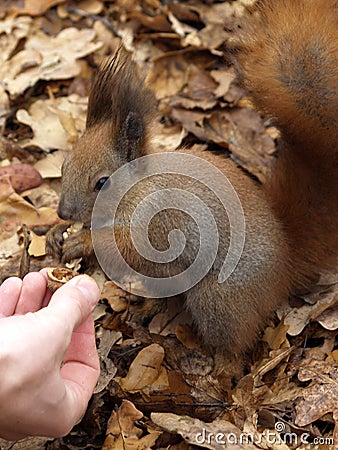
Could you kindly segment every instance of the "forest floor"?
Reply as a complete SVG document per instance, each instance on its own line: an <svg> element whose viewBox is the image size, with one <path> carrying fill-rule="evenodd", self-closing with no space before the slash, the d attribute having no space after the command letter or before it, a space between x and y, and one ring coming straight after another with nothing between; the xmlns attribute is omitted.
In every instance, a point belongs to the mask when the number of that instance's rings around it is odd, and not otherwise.
<svg viewBox="0 0 338 450"><path fill-rule="evenodd" d="M14 0L1 2L0 7L0 269L1 279L46 267L61 266L60 262L45 253L46 232L59 220L56 212L61 186L61 167L64 157L85 128L87 100L93 76L104 57L112 55L122 40L155 94L158 104L157 134L159 147L172 151L183 145L222 152L258 183L264 183L276 156L277 130L254 110L249 98L239 86L231 62L231 48L236 46L235 33L253 1L241 0L218 2L210 0L202 1L119 0L111 1ZM72 269L93 275L102 288L102 297L95 311L97 342L101 363L101 376L85 416L69 435L61 439L29 438L16 443L0 441L1 450L31 449L68 450L83 449L160 449L185 450L194 445L212 449L321 449L338 448L338 351L336 342L338 289L336 277L322 279L312 292L293 297L276 313L243 363L244 371L235 379L226 371L219 370L220 364L201 344L179 299L173 299L145 325L132 320L143 300L126 293L105 278L99 268L74 261ZM15 173L8 172L8 164L19 164Z"/></svg>

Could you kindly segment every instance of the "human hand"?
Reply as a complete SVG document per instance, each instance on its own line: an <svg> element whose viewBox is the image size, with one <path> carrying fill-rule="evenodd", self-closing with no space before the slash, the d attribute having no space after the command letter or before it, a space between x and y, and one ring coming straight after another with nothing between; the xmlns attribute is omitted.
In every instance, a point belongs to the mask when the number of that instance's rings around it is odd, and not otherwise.
<svg viewBox="0 0 338 450"><path fill-rule="evenodd" d="M99 375L99 362L95 342L94 325L91 313L99 298L99 290L96 284L90 277L83 275L74 278L59 289L52 295L48 289L46 270L36 273L30 273L22 280L18 278L9 278L0 287L0 436L8 440L17 440L29 435L34 435L58 437L69 433L72 428L83 416Z"/></svg>

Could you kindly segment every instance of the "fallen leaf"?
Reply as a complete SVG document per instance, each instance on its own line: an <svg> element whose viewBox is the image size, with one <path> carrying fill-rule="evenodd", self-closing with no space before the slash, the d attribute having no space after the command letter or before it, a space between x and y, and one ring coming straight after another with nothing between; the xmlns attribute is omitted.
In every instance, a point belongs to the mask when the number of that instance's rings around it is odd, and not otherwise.
<svg viewBox="0 0 338 450"><path fill-rule="evenodd" d="M101 298L106 299L111 307L115 312L121 312L126 310L128 306L128 300L137 298L131 294L130 294L118 287L115 283L111 281L107 281L104 285L103 289L101 293Z"/></svg>
<svg viewBox="0 0 338 450"><path fill-rule="evenodd" d="M122 333L116 331L103 329L101 326L97 331L96 336L98 340L98 352L100 360L100 376L94 391L95 395L96 394L104 390L115 376L117 371L117 368L109 357L109 353L114 344L115 344L122 339Z"/></svg>
<svg viewBox="0 0 338 450"><path fill-rule="evenodd" d="M214 70L210 71L210 74L214 80L218 83L218 87L216 88L214 92L216 97L218 98L223 97L228 93L231 83L236 79L236 75L234 70L231 67L230 69L226 68L228 69L224 69Z"/></svg>
<svg viewBox="0 0 338 450"><path fill-rule="evenodd" d="M20 142L22 146L37 146L45 150L59 149L64 150L69 150L74 139L74 128L76 135L82 134L85 128L86 113L87 107L87 99L81 97L76 94L73 94L68 97L61 97L56 99L38 100L31 105L28 111L23 109L18 110L16 116L19 121L28 125L32 128L34 134L33 138L25 139ZM68 118L68 123L72 120L73 125L71 129L63 126L66 115ZM43 165L40 161L36 166Z"/></svg>
<svg viewBox="0 0 338 450"><path fill-rule="evenodd" d="M329 291L316 293L311 295L311 302L315 304L309 304L305 303L302 307L291 308L288 304L286 307L280 309L279 315L285 315L284 323L289 326L288 333L289 335L294 336L299 335L311 320L325 320L322 315L327 309L334 308L336 311L338 299L338 286L331 288ZM333 322L329 318L329 326L335 329L337 328L338 324ZM335 316L331 319L334 321Z"/></svg>
<svg viewBox="0 0 338 450"><path fill-rule="evenodd" d="M153 140L156 151L157 152L163 151L168 152L176 150L182 143L182 140L186 137L187 133L182 127L182 126L178 124L170 127L165 127L162 123L157 123L156 126L156 131L155 129L156 134Z"/></svg>
<svg viewBox="0 0 338 450"><path fill-rule="evenodd" d="M141 428L136 426L135 422L141 419L143 415L129 400L123 400L121 405L117 411L113 411L108 422L107 433L106 431L107 437L101 450L143 450L152 447L160 434L160 431L151 430L150 434L148 434L142 437L143 432Z"/></svg>
<svg viewBox="0 0 338 450"><path fill-rule="evenodd" d="M0 79L3 85L13 98L22 93L29 87L34 86L38 80L52 80L65 79L77 76L81 70L81 66L76 60L93 52L101 47L101 43L92 42L95 37L95 31L90 29L85 29L79 30L71 27L63 30L56 36L51 38L40 30L26 40L25 48L0 66Z"/></svg>
<svg viewBox="0 0 338 450"><path fill-rule="evenodd" d="M245 449L252 450L257 447L249 443L241 444L240 441L241 430L231 423L224 420L217 420L211 423L207 423L195 418L184 416L180 416L169 413L152 413L151 418L154 423L170 433L177 433L181 435L185 441L192 445L196 445L213 450L223 450L228 447L234 450L240 450Z"/></svg>
<svg viewBox="0 0 338 450"><path fill-rule="evenodd" d="M265 131L262 121L255 111L244 109L234 109L229 112L228 111L216 112L204 121L204 130L206 139L230 150L232 159L238 164L249 172L257 177L260 181L264 182L269 174L272 161L271 153L274 148L274 144L271 138Z"/></svg>
<svg viewBox="0 0 338 450"><path fill-rule="evenodd" d="M276 328L267 327L264 334L264 339L269 345L269 346L272 350L276 350L281 348L282 347L290 346L287 340L287 334L289 327L287 324L286 326L282 320Z"/></svg>
<svg viewBox="0 0 338 450"><path fill-rule="evenodd" d="M156 314L149 324L149 330L151 333L158 334L164 336L171 334L175 334L177 326L180 324L187 324L192 323L191 317L184 311L182 311L182 298L173 298L168 302L168 306L165 312Z"/></svg>
<svg viewBox="0 0 338 450"><path fill-rule="evenodd" d="M31 204L25 200L18 194L13 191L10 184L2 184L0 191L0 217L7 218L0 223L0 237L4 238L9 237L15 232L16 228L24 223L29 228L42 225L51 225L55 223L59 220L56 211L53 209L44 207L40 208L36 208Z"/></svg>
<svg viewBox="0 0 338 450"><path fill-rule="evenodd" d="M317 317L317 320L325 329L335 331L333 330L337 330L338 326L338 310L337 305L334 305L333 307L326 310Z"/></svg>
<svg viewBox="0 0 338 450"><path fill-rule="evenodd" d="M64 160L67 154L67 151L59 150L48 154L47 153L46 157L40 160L34 165L44 179L49 178L61 178L61 168Z"/></svg>
<svg viewBox="0 0 338 450"><path fill-rule="evenodd" d="M201 30L192 32L182 39L182 46L193 46L208 49L212 51L216 49L221 46L224 42L227 36L227 34L224 29L224 23L220 24L209 24Z"/></svg>
<svg viewBox="0 0 338 450"><path fill-rule="evenodd" d="M234 16L239 17L243 15L246 11L245 6L239 2L233 2L231 3L225 2L221 3L216 3L209 5L203 4L199 4L191 8L195 11L200 15L201 20L206 24L215 24L224 25L224 23L228 22L230 18Z"/></svg>
<svg viewBox="0 0 338 450"><path fill-rule="evenodd" d="M1 65L9 59L21 39L26 38L29 34L32 22L31 17L25 16L20 17L12 17L5 20L0 21L0 61Z"/></svg>
<svg viewBox="0 0 338 450"><path fill-rule="evenodd" d="M127 376L120 380L120 384L123 389L130 392L136 392L141 390L147 386L152 385L159 376L161 366L164 356L164 350L159 344L151 344L151 345L141 350L136 357L130 366Z"/></svg>
<svg viewBox="0 0 338 450"><path fill-rule="evenodd" d="M169 56L158 57L154 62L154 65L147 78L148 83L155 93L157 99L161 99L167 97L177 94L183 87L187 81L187 70L189 66L188 62L182 55L179 59L176 54L175 57Z"/></svg>
<svg viewBox="0 0 338 450"><path fill-rule="evenodd" d="M321 418L328 413L333 413L333 417L335 421L334 442L338 443L338 364L333 362L329 363L328 362L311 360L313 361L307 361L305 367L300 368L298 376L301 381L307 381L312 380L311 384L302 391L303 400L295 406L297 415L295 421L298 426L306 426Z"/></svg>
<svg viewBox="0 0 338 450"><path fill-rule="evenodd" d="M47 181L40 186L34 189L24 193L25 197L28 198L31 203L37 208L46 207L51 208L56 210L58 205L59 200L59 196L56 191L52 188Z"/></svg>
<svg viewBox="0 0 338 450"><path fill-rule="evenodd" d="M13 5L11 10L15 13L20 14L28 14L32 16L37 16L42 14L47 11L51 7L64 2L66 0L24 0L23 3Z"/></svg>
<svg viewBox="0 0 338 450"><path fill-rule="evenodd" d="M46 254L45 248L46 244L46 237L44 236L40 236L36 235L32 230L30 233L31 237L31 241L28 250L30 256L40 257Z"/></svg>

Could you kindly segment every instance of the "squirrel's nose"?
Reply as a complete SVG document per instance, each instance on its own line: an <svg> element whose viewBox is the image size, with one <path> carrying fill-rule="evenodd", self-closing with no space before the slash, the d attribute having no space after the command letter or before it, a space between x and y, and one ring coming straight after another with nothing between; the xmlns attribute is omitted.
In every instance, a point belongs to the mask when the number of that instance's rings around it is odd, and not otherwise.
<svg viewBox="0 0 338 450"><path fill-rule="evenodd" d="M64 220L75 220L75 216L76 212L74 207L70 207L65 198L63 195L61 195L58 206L57 213L60 218Z"/></svg>

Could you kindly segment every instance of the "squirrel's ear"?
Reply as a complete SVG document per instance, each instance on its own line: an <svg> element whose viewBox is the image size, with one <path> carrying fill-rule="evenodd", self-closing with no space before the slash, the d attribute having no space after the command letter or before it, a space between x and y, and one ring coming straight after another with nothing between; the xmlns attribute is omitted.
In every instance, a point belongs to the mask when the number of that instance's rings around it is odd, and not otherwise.
<svg viewBox="0 0 338 450"><path fill-rule="evenodd" d="M145 130L144 121L142 117L141 118L137 112L130 111L125 120L121 125L122 126L119 142L120 146L119 151L125 151L125 158L128 162L136 158L141 155L144 142L145 138Z"/></svg>
<svg viewBox="0 0 338 450"><path fill-rule="evenodd" d="M143 78L139 76L136 65L128 54L120 47L111 59L102 66L95 78L89 98L87 117L87 128L107 123L111 125L111 138L114 148L125 161L130 161L145 153L150 124L155 116L156 106L155 96L145 84Z"/></svg>

